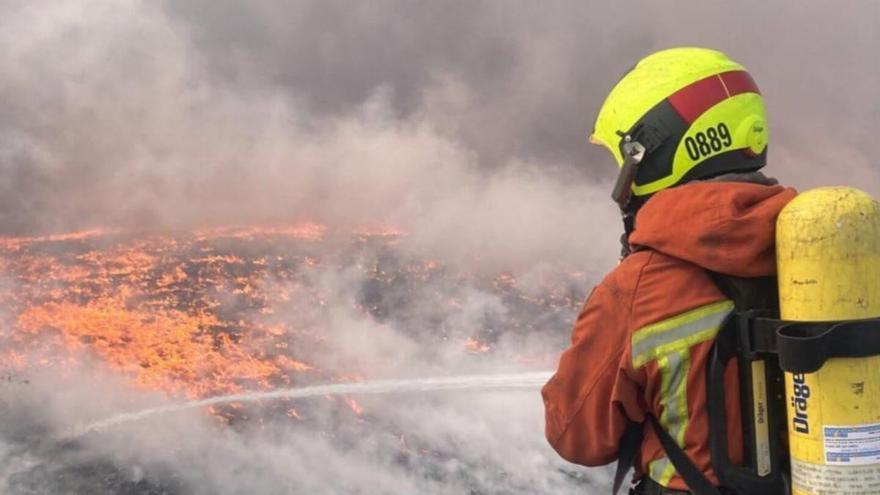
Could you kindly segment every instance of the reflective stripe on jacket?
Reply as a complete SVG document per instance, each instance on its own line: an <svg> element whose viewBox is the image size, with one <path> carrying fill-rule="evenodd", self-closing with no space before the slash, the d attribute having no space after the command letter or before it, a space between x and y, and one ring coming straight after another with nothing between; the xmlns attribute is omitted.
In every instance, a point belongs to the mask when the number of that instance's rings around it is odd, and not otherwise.
<svg viewBox="0 0 880 495"><path fill-rule="evenodd" d="M652 412L709 478L717 482L710 464L706 410L706 365L713 340L724 318L734 308L710 279L707 270L742 277L767 276L776 272L773 246L775 218L784 205L797 194L790 188L741 183L697 182L657 193L639 212L631 242L646 248L627 257L593 290L574 327L571 346L561 355L558 371L543 389L546 414L546 432L549 442L566 460L586 465L602 465L614 461L627 420L643 421L647 412ZM686 489L684 483L666 459L656 435L647 427L636 474L649 473L652 478L669 488ZM742 458L739 395L736 366L730 366L725 377L728 410L730 454L735 463Z"/></svg>

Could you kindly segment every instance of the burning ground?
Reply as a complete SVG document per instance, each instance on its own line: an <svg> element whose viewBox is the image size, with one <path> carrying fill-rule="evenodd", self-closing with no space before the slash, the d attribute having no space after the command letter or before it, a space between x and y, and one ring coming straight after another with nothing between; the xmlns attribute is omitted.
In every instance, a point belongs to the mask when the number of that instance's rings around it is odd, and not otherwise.
<svg viewBox="0 0 880 495"><path fill-rule="evenodd" d="M294 225L216 228L159 235L97 230L51 236L6 238L0 240L4 316L1 346L3 372L0 486L13 493L73 492L168 493L318 492L323 493L520 493L581 491L591 482L555 459L541 437L541 409L537 392L457 392L385 397L326 397L304 401L281 400L231 405L155 417L63 443L55 441L66 428L119 413L173 401L321 383L550 369L567 336L564 331L583 299L586 275L559 264L520 273L471 273L399 250L407 234L394 228L335 230L316 223Z"/></svg>
<svg viewBox="0 0 880 495"><path fill-rule="evenodd" d="M57 438L78 425L163 404L231 393L354 381L544 370L552 368L586 290L615 251L617 223L606 180L589 180L563 159L519 150L503 157L476 147L456 130L461 122L484 122L479 141L493 148L540 140L502 135L512 116L473 118L460 114L483 97L441 61L403 65L427 71L409 86L389 68L379 80L332 72L345 66L374 73L361 63L385 51L367 49L348 62L335 59L334 39L361 46L362 35L344 36L343 18L385 32L365 3L363 11L339 1L324 22L326 2L279 4L273 19L301 19L282 31L305 34L305 39L284 41L283 59L295 48L330 58L295 62L297 73L327 76L291 85L252 63L262 58L231 46L216 65L211 18L243 18L225 7L263 9L255 2L210 3L205 14L174 11L199 5L125 0L37 3L14 0L0 4L0 231L0 363L0 493L61 493L579 493L603 476L584 473L556 457L544 440L542 406L537 390L339 397L240 404L159 415L59 444ZM333 80L358 87L323 93ZM218 25L222 34L251 31ZM305 27L333 23L307 35ZM408 38L381 47L412 45ZM332 39L312 49L328 33Z"/></svg>

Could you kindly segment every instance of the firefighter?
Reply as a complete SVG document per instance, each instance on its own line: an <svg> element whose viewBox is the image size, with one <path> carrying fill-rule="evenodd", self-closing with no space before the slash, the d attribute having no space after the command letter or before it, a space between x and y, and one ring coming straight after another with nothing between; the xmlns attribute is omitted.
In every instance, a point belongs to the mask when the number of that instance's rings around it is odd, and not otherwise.
<svg viewBox="0 0 880 495"><path fill-rule="evenodd" d="M733 493L721 485L712 465L709 447L706 370L713 342L727 316L734 310L734 302L718 284L716 276L745 278L766 277L775 275L774 226L779 212L797 193L763 174L769 137L762 95L745 68L721 52L700 48L674 48L655 53L639 61L613 88L599 112L590 141L608 149L622 168L614 196L624 217L623 259L593 290L576 321L570 347L562 353L556 373L543 388L547 440L564 459L590 467L625 461L622 448L635 425L634 485L630 493ZM744 460L738 372L734 364L723 376L727 429L727 449L734 464ZM689 485L670 451L678 449L710 487L701 490ZM673 442L673 450L663 444Z"/></svg>

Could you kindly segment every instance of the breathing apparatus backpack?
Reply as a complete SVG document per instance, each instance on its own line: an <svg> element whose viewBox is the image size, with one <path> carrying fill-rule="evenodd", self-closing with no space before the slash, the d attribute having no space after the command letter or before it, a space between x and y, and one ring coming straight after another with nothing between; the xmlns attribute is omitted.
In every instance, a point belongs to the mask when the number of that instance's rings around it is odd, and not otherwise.
<svg viewBox="0 0 880 495"><path fill-rule="evenodd" d="M778 278L746 279L711 274L717 286L736 306L716 338L707 368L707 400L711 463L725 493L748 495L867 495L880 493L880 204L865 193L848 187L820 188L800 194L780 214L777 225ZM734 465L728 454L724 374L734 359L738 362L745 459L743 465ZM647 417L671 462L694 495L716 495L720 493L653 416ZM632 423L622 438L614 490L618 490L641 445L643 424Z"/></svg>
<svg viewBox="0 0 880 495"><path fill-rule="evenodd" d="M775 277L741 278L714 273L709 274L724 295L734 302L735 308L722 325L714 343L708 367L707 392L711 458L714 470L725 488L736 493L760 495L778 495L786 492L788 465L784 452L782 435L785 431L785 408L783 379L775 353L762 350L775 344L762 338L778 326L778 301ZM739 467L730 460L728 453L726 407L724 389L724 377L726 370L735 359L738 363L743 424L742 428L745 464ZM715 495L720 493L695 465L654 416L648 415L648 421L660 440L667 457L694 493ZM643 424L633 422L628 427L621 442L614 489L615 495L641 447Z"/></svg>

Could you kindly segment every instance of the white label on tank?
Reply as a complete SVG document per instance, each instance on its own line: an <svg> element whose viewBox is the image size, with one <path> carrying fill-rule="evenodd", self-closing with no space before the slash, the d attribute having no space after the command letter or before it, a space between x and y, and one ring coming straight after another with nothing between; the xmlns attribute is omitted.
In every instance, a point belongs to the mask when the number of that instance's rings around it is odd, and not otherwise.
<svg viewBox="0 0 880 495"><path fill-rule="evenodd" d="M863 465L880 463L880 423L874 423L851 426L836 426L828 425L823 427L825 462L829 465Z"/></svg>
<svg viewBox="0 0 880 495"><path fill-rule="evenodd" d="M806 495L877 495L880 491L880 465L849 465L845 466L812 464L792 458L792 480L795 494Z"/></svg>

